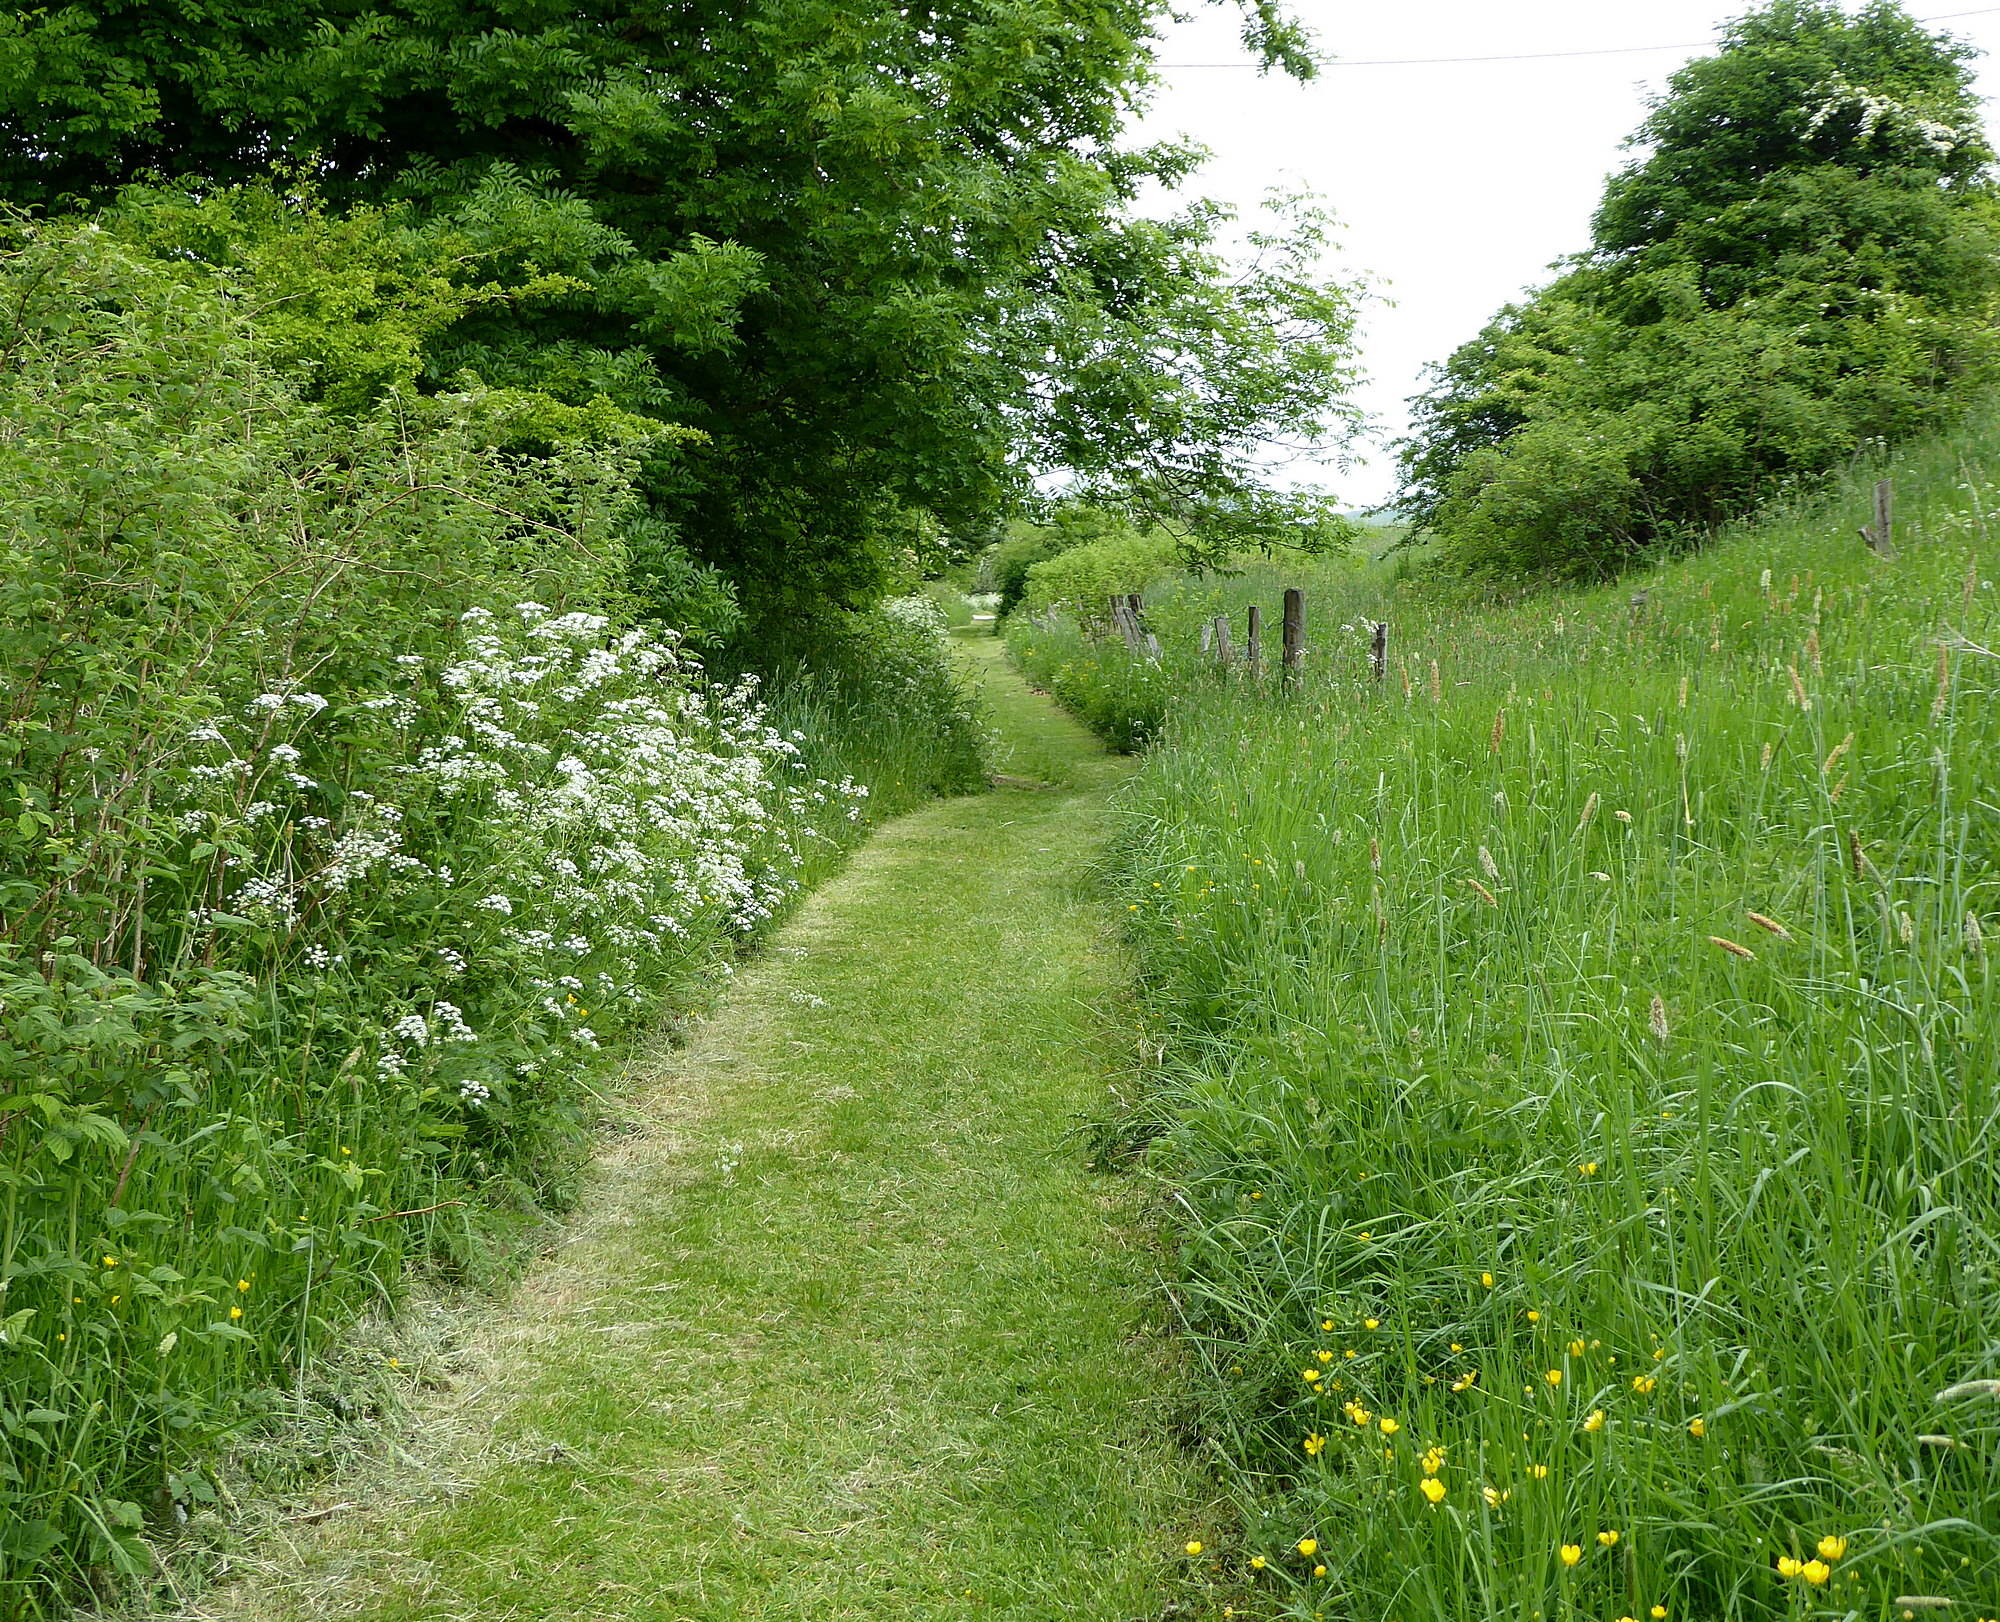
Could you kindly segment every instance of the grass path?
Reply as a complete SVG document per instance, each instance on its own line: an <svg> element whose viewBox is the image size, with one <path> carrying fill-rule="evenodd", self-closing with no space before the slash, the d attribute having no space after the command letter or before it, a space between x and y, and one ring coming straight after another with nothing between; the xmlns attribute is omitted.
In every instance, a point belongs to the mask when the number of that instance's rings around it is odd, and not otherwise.
<svg viewBox="0 0 2000 1622"><path fill-rule="evenodd" d="M1125 972L1102 909L1079 882L1108 831L1106 800L1125 768L1005 668L992 638L963 641L1000 724L1005 773L1048 783L934 805L887 826L792 921L686 1049L666 1057L641 1102L641 1128L609 1154L564 1246L533 1273L470 1353L469 1369L408 1480L369 1485L367 1508L331 1517L259 1575L211 1598L206 1616L578 1622L995 1618L1112 1622L1159 1616L1201 1481L1171 1443L1157 1396L1171 1370L1164 1341L1141 1332L1147 1259L1131 1244L1126 1191L1086 1170L1069 1130L1104 1102Z"/></svg>

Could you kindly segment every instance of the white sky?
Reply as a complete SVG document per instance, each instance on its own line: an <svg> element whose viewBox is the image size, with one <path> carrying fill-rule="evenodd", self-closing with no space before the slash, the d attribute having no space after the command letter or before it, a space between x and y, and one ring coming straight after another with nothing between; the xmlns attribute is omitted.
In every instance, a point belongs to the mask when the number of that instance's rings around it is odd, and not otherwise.
<svg viewBox="0 0 2000 1622"><path fill-rule="evenodd" d="M1159 53L1164 81L1138 138L1190 137L1214 155L1186 189L1251 211L1272 186L1311 189L1343 220L1343 269L1377 279L1394 308L1371 304L1364 321L1361 358L1370 378L1360 402L1390 436L1403 430L1403 401L1420 388L1422 367L1443 358L1560 256L1583 248L1604 177L1624 161L1621 144L1646 114L1645 99L1727 21L1749 9L1749 0L1375 0L1293 0L1293 8L1337 60L1309 85L1243 68L1183 65L1245 62L1236 5L1211 5L1169 31ZM1378 451L1356 469L1295 466L1297 478L1327 484L1346 505L1365 506L1385 499L1395 487L1391 459ZM1989 51L2000 53L2000 6L1977 8L1975 0L1906 0L1918 18L1973 12L1938 25ZM1367 61L1640 48L1677 48L1556 60L1365 67ZM1979 62L1982 94L2000 98L2000 62Z"/></svg>

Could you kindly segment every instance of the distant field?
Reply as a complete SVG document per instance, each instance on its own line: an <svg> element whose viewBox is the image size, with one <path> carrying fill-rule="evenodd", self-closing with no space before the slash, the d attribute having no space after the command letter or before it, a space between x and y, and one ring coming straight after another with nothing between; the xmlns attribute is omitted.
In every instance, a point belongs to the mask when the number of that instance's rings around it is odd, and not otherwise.
<svg viewBox="0 0 2000 1622"><path fill-rule="evenodd" d="M1878 559L1858 539L1875 470L1724 536L1710 551L1607 587L1504 602L1409 580L1397 559L1268 567L1154 594L1157 667L1059 621L1011 629L1023 668L1111 738L1152 747L1128 804L1121 882L1165 1056L1144 1113L1118 1128L1174 1213L1180 1310L1206 1371L1204 1424L1232 1469L1245 1523L1214 1577L1237 1616L1424 1619L2000 1616L2000 975L2000 536L2000 424L1990 418L1895 461L1899 559ZM1200 656L1200 620L1261 602L1274 664L1280 590L1307 586L1311 654L1295 693ZM1386 680L1368 679L1372 620L1391 625Z"/></svg>

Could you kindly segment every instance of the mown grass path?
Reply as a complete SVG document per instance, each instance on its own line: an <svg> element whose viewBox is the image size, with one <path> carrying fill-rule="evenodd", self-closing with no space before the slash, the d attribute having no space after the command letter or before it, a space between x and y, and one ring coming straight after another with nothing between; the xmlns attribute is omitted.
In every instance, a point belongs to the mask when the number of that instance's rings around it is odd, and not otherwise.
<svg viewBox="0 0 2000 1622"><path fill-rule="evenodd" d="M664 1058L641 1103L641 1129L610 1153L570 1234L482 1336L418 1469L312 1531L298 1548L209 1602L212 1616L574 1622L999 1618L1109 1622L1156 1617L1201 1486L1157 1409L1170 1355L1140 1328L1148 1263L1131 1238L1128 1194L1088 1170L1070 1131L1104 1102L1125 972L1102 905L1080 882L1109 829L1105 800L1125 769L1005 668L990 637L963 643L992 699L1008 776L1046 783L933 805L886 827L791 922L684 1050Z"/></svg>

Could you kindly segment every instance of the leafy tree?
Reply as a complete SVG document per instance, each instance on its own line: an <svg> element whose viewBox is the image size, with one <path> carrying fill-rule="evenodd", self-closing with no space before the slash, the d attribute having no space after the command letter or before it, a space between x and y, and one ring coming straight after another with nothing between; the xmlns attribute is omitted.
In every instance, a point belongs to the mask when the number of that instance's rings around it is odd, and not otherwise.
<svg viewBox="0 0 2000 1622"><path fill-rule="evenodd" d="M105 0L0 18L0 196L46 208L101 203L137 181L245 182L295 163L337 204L400 204L409 225L446 233L467 283L524 289L519 297L482 299L425 344L424 388L447 391L467 381L676 422L696 434L656 448L643 475L659 548L691 549L768 605L862 601L890 580L916 512L957 531L991 521L1051 466L1191 532L1312 538L1326 533L1324 503L1271 494L1246 469L1271 436L1319 437L1339 418L1348 381L1349 301L1315 275L1316 223L1264 239L1262 264L1225 275L1213 208L1147 221L1131 210L1144 185L1183 179L1197 155L1172 145L1124 151L1120 130L1145 89L1162 0L674 0L321 0L217 0L195 11L166 0ZM1269 0L1242 0L1247 41L1269 64L1309 74L1305 40Z"/></svg>
<svg viewBox="0 0 2000 1622"><path fill-rule="evenodd" d="M1888 0L1851 17L1817 0L1779 0L1733 24L1718 55L1684 67L1633 139L1643 154L1608 183L1589 250L1525 303L1509 307L1438 370L1404 454L1405 501L1461 567L1526 574L1601 575L1660 545L1689 544L1784 480L1823 473L1870 440L1894 440L1936 425L1995 365L1996 197L1964 46L1926 32Z"/></svg>

